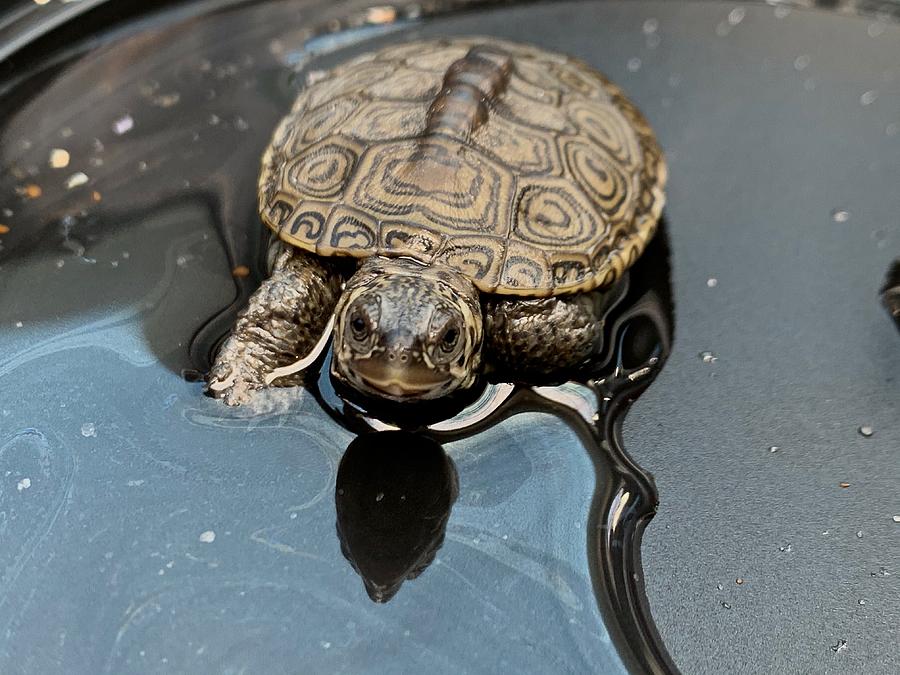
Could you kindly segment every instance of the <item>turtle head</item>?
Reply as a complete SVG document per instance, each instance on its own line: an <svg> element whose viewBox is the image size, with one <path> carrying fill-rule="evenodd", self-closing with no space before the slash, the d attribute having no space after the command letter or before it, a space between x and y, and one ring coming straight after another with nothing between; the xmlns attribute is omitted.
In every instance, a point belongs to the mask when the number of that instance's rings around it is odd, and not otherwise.
<svg viewBox="0 0 900 675"><path fill-rule="evenodd" d="M473 384L480 364L483 324L478 291L468 279L450 269L430 267L411 260L377 257L366 260L349 280L336 310L332 372L339 380L364 393L397 401L436 399Z"/></svg>

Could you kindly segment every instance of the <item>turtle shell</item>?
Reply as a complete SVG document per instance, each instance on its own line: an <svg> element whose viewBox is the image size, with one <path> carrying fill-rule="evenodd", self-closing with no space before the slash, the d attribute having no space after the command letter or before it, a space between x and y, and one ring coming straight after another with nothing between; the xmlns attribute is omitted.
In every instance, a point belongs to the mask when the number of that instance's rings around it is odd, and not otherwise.
<svg viewBox="0 0 900 675"><path fill-rule="evenodd" d="M663 206L666 169L662 153L646 120L618 88L586 63L541 49L485 37L409 42L368 53L330 71L302 91L289 115L281 122L263 158L259 189L261 219L285 241L322 256L408 256L423 262L446 265L468 276L482 292L544 297L608 286L638 257L653 234Z"/></svg>

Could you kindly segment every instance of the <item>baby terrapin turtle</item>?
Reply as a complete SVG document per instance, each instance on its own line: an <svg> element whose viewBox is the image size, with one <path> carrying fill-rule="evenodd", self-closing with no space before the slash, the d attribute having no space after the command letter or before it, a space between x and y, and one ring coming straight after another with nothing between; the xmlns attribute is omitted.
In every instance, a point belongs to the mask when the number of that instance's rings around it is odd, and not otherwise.
<svg viewBox="0 0 900 675"><path fill-rule="evenodd" d="M486 37L413 42L366 54L339 67L301 93L263 157L259 189L260 217L274 233L271 276L251 298L211 369L208 391L234 405L273 380L273 374L313 350L334 315L332 375L357 391L391 400L434 399L470 386L485 366L518 373L574 367L590 356L602 334L602 312L609 289L642 252L655 231L664 202L665 162L650 126L621 90L584 62L534 47Z"/></svg>

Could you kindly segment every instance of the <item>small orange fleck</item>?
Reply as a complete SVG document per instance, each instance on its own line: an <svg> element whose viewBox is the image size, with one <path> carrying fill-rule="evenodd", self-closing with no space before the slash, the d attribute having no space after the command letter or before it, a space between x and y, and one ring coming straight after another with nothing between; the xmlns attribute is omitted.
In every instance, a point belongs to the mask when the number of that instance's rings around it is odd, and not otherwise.
<svg viewBox="0 0 900 675"><path fill-rule="evenodd" d="M244 278L250 275L250 270L248 266L242 265L237 265L232 271L232 276L239 278Z"/></svg>
<svg viewBox="0 0 900 675"><path fill-rule="evenodd" d="M848 488L850 487L850 483L848 482L842 482L838 485L842 488Z"/></svg>
<svg viewBox="0 0 900 675"><path fill-rule="evenodd" d="M373 24L380 24L393 23L397 17L397 12L395 8L390 6L376 6L368 9L366 16L367 22Z"/></svg>
<svg viewBox="0 0 900 675"><path fill-rule="evenodd" d="M41 197L42 193L42 189L39 185L33 184L29 184L25 186L23 193L26 197L30 199L35 199Z"/></svg>
<svg viewBox="0 0 900 675"><path fill-rule="evenodd" d="M95 202L99 202L102 200L102 196L100 192L96 191L92 191L92 195L91 196L93 201Z"/></svg>
<svg viewBox="0 0 900 675"><path fill-rule="evenodd" d="M4 224L0 224L0 235L4 234L8 234L10 231L10 227Z"/></svg>

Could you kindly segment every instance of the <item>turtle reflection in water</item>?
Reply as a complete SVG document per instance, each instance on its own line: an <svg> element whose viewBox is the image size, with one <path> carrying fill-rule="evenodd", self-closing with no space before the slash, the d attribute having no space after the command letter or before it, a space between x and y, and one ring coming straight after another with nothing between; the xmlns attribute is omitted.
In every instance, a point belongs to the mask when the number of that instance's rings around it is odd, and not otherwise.
<svg viewBox="0 0 900 675"><path fill-rule="evenodd" d="M611 300L602 323L603 335L588 367L574 375L582 380L558 386L541 386L519 381L519 385L489 384L482 389L479 399L448 419L447 400L419 403L412 416L414 430L388 430L380 411L368 402L364 411L336 394L327 371L308 385L324 409L346 428L359 434L349 445L340 464L335 486L337 530L342 552L361 578L372 601L391 601L405 580L419 577L432 562L443 543L452 508L461 488L454 464L442 446L479 433L513 415L530 411L552 413L571 425L598 468L598 494L590 506L587 550L596 552L590 567L601 581L599 593L610 587L626 590L597 598L613 617L633 617L633 610L614 604L644 592L636 586L634 558L641 527L655 510L656 497L650 477L629 461L621 445L620 428L628 407L659 373L669 353L672 339L673 319L666 233L664 226L618 287L624 291ZM622 627L637 640L647 639L648 633L638 624ZM605 522L613 511L619 520L612 525Z"/></svg>
<svg viewBox="0 0 900 675"><path fill-rule="evenodd" d="M332 374L349 389L382 400L401 402L441 399L470 388L483 372L513 372L520 376L573 371L591 358L601 337L603 317L623 272L637 260L656 231L663 204L666 167L650 125L620 90L590 66L566 56L491 38L467 38L402 44L366 54L336 69L301 93L292 111L282 122L264 156L258 192L262 219L276 235L270 254L271 276L253 296L219 353L208 377L208 391L233 406L247 401L255 389L297 382L292 365L317 346L334 316Z"/></svg>

